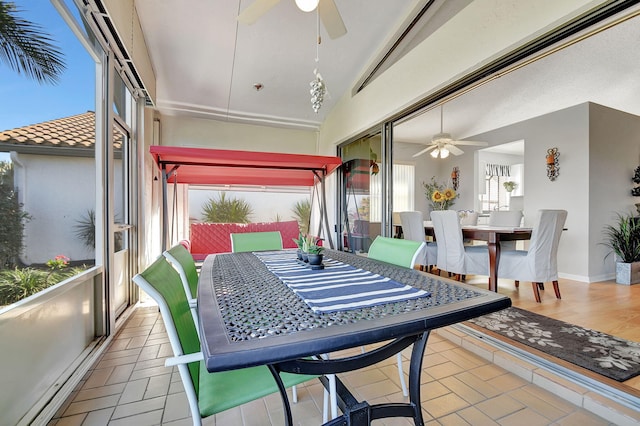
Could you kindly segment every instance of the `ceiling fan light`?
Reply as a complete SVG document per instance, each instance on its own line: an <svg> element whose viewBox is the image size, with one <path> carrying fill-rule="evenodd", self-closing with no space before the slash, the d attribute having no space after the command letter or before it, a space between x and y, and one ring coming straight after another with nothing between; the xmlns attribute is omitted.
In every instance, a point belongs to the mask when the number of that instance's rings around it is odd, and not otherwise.
<svg viewBox="0 0 640 426"><path fill-rule="evenodd" d="M440 150L440 157L443 158L447 158L449 156L450 152L448 149L444 148L443 148L441 149Z"/></svg>
<svg viewBox="0 0 640 426"><path fill-rule="evenodd" d="M317 5L318 7L319 0L295 0L295 2L297 6L301 11L306 12L310 12L316 9Z"/></svg>
<svg viewBox="0 0 640 426"><path fill-rule="evenodd" d="M433 149L430 154L433 158L437 158L439 153L439 149L437 148Z"/></svg>

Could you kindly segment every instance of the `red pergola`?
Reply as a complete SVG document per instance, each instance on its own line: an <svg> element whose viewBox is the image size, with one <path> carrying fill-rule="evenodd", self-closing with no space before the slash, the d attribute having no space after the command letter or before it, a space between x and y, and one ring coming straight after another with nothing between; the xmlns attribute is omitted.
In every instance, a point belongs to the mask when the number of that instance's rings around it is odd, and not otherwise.
<svg viewBox="0 0 640 426"><path fill-rule="evenodd" d="M321 227L323 220L330 247L334 247L329 233L328 216L325 208L326 200L324 179L343 163L339 157L297 154L181 147L152 145L149 150L163 175L164 225L165 237L168 228L167 183L177 183L199 185L245 185L268 186L313 186L320 182L321 203L320 207Z"/></svg>

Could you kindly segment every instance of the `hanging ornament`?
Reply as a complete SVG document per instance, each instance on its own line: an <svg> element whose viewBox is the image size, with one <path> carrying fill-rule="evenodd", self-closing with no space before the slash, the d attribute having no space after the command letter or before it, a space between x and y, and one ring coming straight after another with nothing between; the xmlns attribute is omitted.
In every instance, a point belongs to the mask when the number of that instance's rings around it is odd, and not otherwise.
<svg viewBox="0 0 640 426"><path fill-rule="evenodd" d="M311 90L310 89L312 107L315 113L317 113L321 107L326 93L326 87L324 81L319 73L316 68L314 71L315 78L310 82Z"/></svg>
<svg viewBox="0 0 640 426"><path fill-rule="evenodd" d="M310 91L312 108L316 114L321 107L326 93L327 92L326 85L318 70L319 58L319 47L321 43L319 14L317 13L316 19L317 21L317 33L316 56L315 60L316 64L316 67L313 72L315 77L310 83Z"/></svg>

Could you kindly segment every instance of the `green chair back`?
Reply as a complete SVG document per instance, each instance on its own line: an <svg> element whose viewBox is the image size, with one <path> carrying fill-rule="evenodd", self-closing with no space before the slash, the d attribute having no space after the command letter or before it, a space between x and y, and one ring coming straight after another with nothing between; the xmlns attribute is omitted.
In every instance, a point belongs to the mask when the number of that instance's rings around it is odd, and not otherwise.
<svg viewBox="0 0 640 426"><path fill-rule="evenodd" d="M377 236L369 248L368 257L377 260L403 267L412 268L415 264L418 256L426 243L415 241Z"/></svg>
<svg viewBox="0 0 640 426"><path fill-rule="evenodd" d="M231 240L232 252L236 253L240 252L265 251L270 250L282 250L283 246L281 234L279 231L267 231L264 232L234 233L230 234Z"/></svg>
<svg viewBox="0 0 640 426"><path fill-rule="evenodd" d="M185 290L190 294L190 298L194 299L197 297L198 273L193 257L183 245L178 244L163 253L163 254L175 267L183 280L183 284L186 284Z"/></svg>
<svg viewBox="0 0 640 426"><path fill-rule="evenodd" d="M187 297L179 274L168 262L164 257L160 257L132 280L136 283L158 303L172 346L175 355L182 355L196 353L201 351L200 342L195 323L193 319ZM188 366L194 389L198 394L200 375L200 362L192 362Z"/></svg>
<svg viewBox="0 0 640 426"><path fill-rule="evenodd" d="M267 366L260 366L214 373L208 372L202 360L178 366L189 404L194 425L201 425L201 419L231 408L277 392L278 386ZM192 354L201 352L200 342L195 323L191 314L187 296L183 288L179 273L161 256L145 270L133 278L134 282L158 303L170 343L175 356ZM290 387L317 377L315 376L281 373L280 375L285 387Z"/></svg>

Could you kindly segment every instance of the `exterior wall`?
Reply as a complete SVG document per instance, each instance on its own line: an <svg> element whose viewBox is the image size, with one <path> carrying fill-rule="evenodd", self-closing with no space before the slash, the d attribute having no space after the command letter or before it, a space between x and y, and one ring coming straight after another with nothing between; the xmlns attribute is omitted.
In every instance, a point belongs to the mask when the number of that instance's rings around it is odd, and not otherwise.
<svg viewBox="0 0 640 426"><path fill-rule="evenodd" d="M25 249L21 260L24 264L43 263L57 255L64 255L73 260L85 260L94 258L94 251L89 249L75 236L78 221L87 215L87 210L95 210L95 162L93 158L19 154L13 153L12 158L15 169L15 183L19 191L19 199L24 209L32 218L26 223L24 242ZM121 173L116 173L115 186L122 185ZM121 201L116 200L116 213L122 211ZM115 170L121 170L117 160Z"/></svg>

